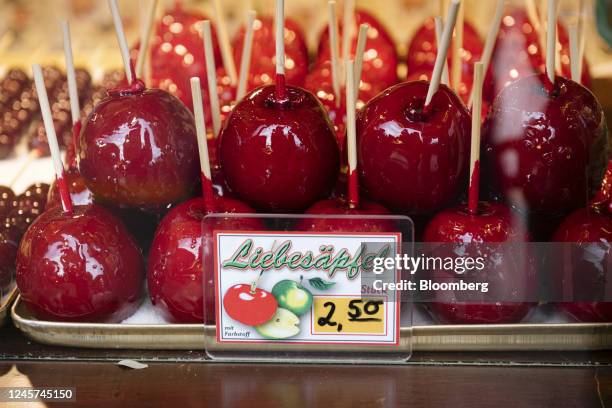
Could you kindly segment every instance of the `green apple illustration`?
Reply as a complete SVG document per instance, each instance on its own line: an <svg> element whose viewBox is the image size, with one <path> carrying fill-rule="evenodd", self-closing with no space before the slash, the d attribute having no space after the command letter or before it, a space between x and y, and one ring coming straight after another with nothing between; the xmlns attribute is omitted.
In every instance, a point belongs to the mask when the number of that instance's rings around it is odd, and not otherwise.
<svg viewBox="0 0 612 408"><path fill-rule="evenodd" d="M256 331L262 336L269 339L284 339L292 337L296 335L300 332L300 320L294 313L281 307L278 307L274 316L267 322L261 325L255 327Z"/></svg>
<svg viewBox="0 0 612 408"><path fill-rule="evenodd" d="M312 305L313 299L311 292L302 285L302 284L292 280L281 280L275 284L271 292L276 299L279 307L287 309L298 316L300 316L309 311Z"/></svg>

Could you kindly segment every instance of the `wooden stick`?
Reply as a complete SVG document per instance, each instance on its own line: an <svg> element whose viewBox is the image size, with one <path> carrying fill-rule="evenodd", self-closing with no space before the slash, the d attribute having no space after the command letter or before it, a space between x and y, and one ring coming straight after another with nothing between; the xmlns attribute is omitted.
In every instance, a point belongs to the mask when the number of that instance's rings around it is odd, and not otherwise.
<svg viewBox="0 0 612 408"><path fill-rule="evenodd" d="M554 86L555 82L555 63L557 38L556 9L556 0L548 0L547 5L547 35L546 70L549 82Z"/></svg>
<svg viewBox="0 0 612 408"><path fill-rule="evenodd" d="M72 203L69 191L64 178L64 168L55 130L53 119L43 76L40 65L34 64L32 67L39 104L41 110L49 147L54 167L64 213L68 214L72 214Z"/></svg>
<svg viewBox="0 0 612 408"><path fill-rule="evenodd" d="M246 93L248 80L252 50L254 26L253 28L256 15L255 10L249 10L247 13L247 22L241 58L239 79L236 97L236 101L242 99Z"/></svg>
<svg viewBox="0 0 612 408"><path fill-rule="evenodd" d="M128 83L132 83L134 79L132 73L130 62L129 48L127 42L119 10L117 3L117 0L107 0L110 8L114 23L116 34L122 57L125 73Z"/></svg>
<svg viewBox="0 0 612 408"><path fill-rule="evenodd" d="M579 44L578 61L580 62L578 66L578 74L579 78L582 78L582 73L584 65L584 57L586 41L586 30L585 15L587 11L585 9L586 1L580 0L579 5L578 22Z"/></svg>
<svg viewBox="0 0 612 408"><path fill-rule="evenodd" d="M190 79L194 111L195 123L201 170L202 191L205 207L208 212L214 212L214 194L207 141L205 120L204 118L203 103L200 80L197 76Z"/></svg>
<svg viewBox="0 0 612 408"><path fill-rule="evenodd" d="M579 84L581 81L579 69L581 62L579 59L579 53L578 26L573 23L568 26L569 35L570 55L571 79Z"/></svg>
<svg viewBox="0 0 612 408"><path fill-rule="evenodd" d="M438 91L444 64L446 60L451 37L454 27L456 21L459 4L459 0L451 0L448 12L448 18L445 25L441 41L436 58L435 64L427 94L424 107L424 111L428 108L434 95Z"/></svg>
<svg viewBox="0 0 612 408"><path fill-rule="evenodd" d="M525 5L526 13L530 23L534 30L538 38L538 44L543 51L545 45L543 41L542 33L543 28L541 24L537 9L534 0L525 0Z"/></svg>
<svg viewBox="0 0 612 408"><path fill-rule="evenodd" d="M356 127L356 100L355 87L347 85L345 90L346 96L346 117L347 139L348 165L348 203L350 208L357 208L359 204L357 165ZM345 60L346 84L354 84L355 80L354 75L354 62L351 60Z"/></svg>
<svg viewBox="0 0 612 408"><path fill-rule="evenodd" d="M481 62L477 62L474 67L473 93L474 97L472 112L471 144L470 163L470 180L468 198L468 209L470 213L477 214L478 210L479 192L479 164L480 152L481 130L482 91L484 76L484 64Z"/></svg>
<svg viewBox="0 0 612 408"><path fill-rule="evenodd" d="M340 106L340 71L338 55L338 24L336 12L336 2L332 0L328 2L328 23L329 35L330 57L332 80L332 86L336 102L336 106Z"/></svg>
<svg viewBox="0 0 612 408"><path fill-rule="evenodd" d="M152 28L154 26L157 6L159 0L151 0L146 18L143 29L141 33L140 46L135 70L137 78L143 78L143 73L147 55L149 51Z"/></svg>
<svg viewBox="0 0 612 408"><path fill-rule="evenodd" d="M461 87L462 71L462 56L464 25L464 6L460 0L459 10L455 27L455 36L452 43L452 57L451 80L451 84L454 90L458 93Z"/></svg>
<svg viewBox="0 0 612 408"><path fill-rule="evenodd" d="M205 20L203 23L203 36L205 56L206 67L209 96L209 101L211 108L211 112L213 128L213 137L216 138L220 132L221 124L221 120L220 105L217 87L217 80L212 39L211 24L209 20Z"/></svg>
<svg viewBox="0 0 612 408"><path fill-rule="evenodd" d="M342 61L346 61L350 58L352 39L354 34L353 31L354 24L355 4L355 0L344 0L343 7L343 21L342 44L341 54L342 56ZM343 84L344 83L346 76L345 72L341 76ZM345 67L345 63L341 66Z"/></svg>
<svg viewBox="0 0 612 408"><path fill-rule="evenodd" d="M369 29L369 24L361 24L359 28L354 64L355 68L354 79L355 77L355 92L356 98L358 98L361 80L362 74L363 65L363 61L367 38L367 33Z"/></svg>
<svg viewBox="0 0 612 408"><path fill-rule="evenodd" d="M505 0L497 0L496 8L493 20L486 38L481 59L480 62L482 62L485 75L486 76L491 59L493 51L499 31L505 5ZM472 107L473 99L474 89L472 86L468 107Z"/></svg>
<svg viewBox="0 0 612 408"><path fill-rule="evenodd" d="M71 112L71 117L73 125L80 120L80 108L74 63L73 56L69 23L66 21L62 21L63 43L66 67L67 79Z"/></svg>
<svg viewBox="0 0 612 408"><path fill-rule="evenodd" d="M276 96L278 100L286 100L285 72L285 58L284 35L284 0L276 0L275 30L276 60Z"/></svg>
<svg viewBox="0 0 612 408"><path fill-rule="evenodd" d="M437 16L438 17L434 17L435 31L437 47L439 47L443 30L443 25L442 18ZM449 78L448 65L447 61L444 61L444 66L441 81L441 83L448 86L449 84Z"/></svg>
<svg viewBox="0 0 612 408"><path fill-rule="evenodd" d="M230 79L230 84L235 87L238 82L238 77L234 59L233 58L229 36L227 26L221 4L221 0L214 0L213 4L216 18L218 32L219 42L221 50L223 65Z"/></svg>
<svg viewBox="0 0 612 408"><path fill-rule="evenodd" d="M540 0L539 14L540 26L539 36L540 40L540 44L542 48L542 55L545 56L547 42L546 35L548 29L547 24L547 0Z"/></svg>

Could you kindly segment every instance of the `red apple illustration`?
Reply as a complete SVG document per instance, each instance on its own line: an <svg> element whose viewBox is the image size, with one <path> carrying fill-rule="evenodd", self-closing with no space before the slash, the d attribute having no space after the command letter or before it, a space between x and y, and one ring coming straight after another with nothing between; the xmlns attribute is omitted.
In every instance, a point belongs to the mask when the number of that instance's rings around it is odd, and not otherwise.
<svg viewBox="0 0 612 408"><path fill-rule="evenodd" d="M257 326L265 323L273 317L277 309L277 302L274 296L270 292L257 288L255 283L251 285L247 284L237 284L228 289L223 298L223 306L228 315L233 319L244 324L251 326Z"/></svg>

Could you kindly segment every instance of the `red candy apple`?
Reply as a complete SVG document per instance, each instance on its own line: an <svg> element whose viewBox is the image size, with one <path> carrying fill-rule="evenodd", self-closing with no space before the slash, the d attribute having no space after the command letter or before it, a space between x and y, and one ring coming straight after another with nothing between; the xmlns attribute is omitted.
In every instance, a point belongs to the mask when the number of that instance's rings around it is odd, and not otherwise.
<svg viewBox="0 0 612 408"><path fill-rule="evenodd" d="M78 169L71 166L65 173L65 182L67 183L71 198L74 205L85 205L92 204L94 200L93 194L86 184ZM54 181L49 189L46 207L47 209L61 204L60 192L56 181Z"/></svg>
<svg viewBox="0 0 612 408"><path fill-rule="evenodd" d="M205 301L207 313L214 310L215 301L214 292L204 295L203 274L212 282L213 276L210 265L205 269L203 265L203 251L207 252L206 257L210 259L212 248L212 230L260 230L264 227L259 220L254 218L219 218L214 220L214 227L208 228L211 224L206 223L208 232L203 232L202 223L207 212L203 198L196 198L185 202L172 209L161 222L157 230L149 253L148 264L148 286L152 303L170 320L182 323L196 323L204 321L203 313ZM215 212L222 213L254 213L251 208L236 200L216 196L214 200ZM202 238L204 233L209 239L203 246ZM207 285L212 288L212 284Z"/></svg>
<svg viewBox="0 0 612 408"><path fill-rule="evenodd" d="M32 225L21 240L17 257L16 268L17 283L24 303L37 318L64 321L97 322L119 322L132 314L139 306L143 288L143 264L141 252L119 220L100 206L75 206L71 215L63 213L61 207L56 207L42 214Z"/></svg>
<svg viewBox="0 0 612 408"><path fill-rule="evenodd" d="M81 133L79 149L79 168L87 185L99 200L121 206L151 208L158 208L181 200L190 195L197 181L198 170L197 147L193 115L178 99L159 89L146 89L139 80L130 86L109 91L109 97L97 105L85 121Z"/></svg>
<svg viewBox="0 0 612 408"><path fill-rule="evenodd" d="M294 212L303 210L315 201L327 195L335 183L339 168L339 151L333 128L322 106L315 96L303 89L287 86L285 100L278 100L274 86L264 86L253 91L235 106L225 123L220 138L218 154L222 172L231 191L248 204L263 211Z"/></svg>
<svg viewBox="0 0 612 408"><path fill-rule="evenodd" d="M273 317L277 309L277 302L274 296L269 292L255 287L255 284L238 284L229 288L223 297L223 306L227 314L233 319L241 323L251 326L257 326L265 323Z"/></svg>
<svg viewBox="0 0 612 408"><path fill-rule="evenodd" d="M587 199L599 185L609 153L609 143L605 118L600 104L590 91L573 81L556 77L553 91L546 90L544 75L533 75L511 83L499 94L491 108L490 114L485 124L483 169L488 174L494 174L493 184L496 190L505 195L506 199L523 211L548 216L560 215L586 204Z"/></svg>
<svg viewBox="0 0 612 408"><path fill-rule="evenodd" d="M275 38L274 19L269 16L258 16L254 23L253 42L247 90L251 90L259 86L273 83L275 78L275 63L276 59ZM302 86L308 71L308 65L309 61L307 48L303 33L298 23L290 19L285 19L284 41L285 45L285 64L286 82L291 85ZM241 61L242 52L246 29L242 26L232 41L235 61Z"/></svg>
<svg viewBox="0 0 612 408"><path fill-rule="evenodd" d="M465 106L453 91L442 84L433 97L429 112L422 112L429 84L423 80L395 85L366 104L358 116L357 129L361 184L371 199L399 212L414 214L430 213L450 203L455 199L462 184L466 180L469 149L470 116Z"/></svg>

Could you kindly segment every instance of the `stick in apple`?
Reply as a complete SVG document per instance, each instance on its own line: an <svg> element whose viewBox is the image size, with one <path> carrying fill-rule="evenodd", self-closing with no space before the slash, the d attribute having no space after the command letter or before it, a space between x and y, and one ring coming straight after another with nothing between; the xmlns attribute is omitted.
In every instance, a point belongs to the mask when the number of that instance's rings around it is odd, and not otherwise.
<svg viewBox="0 0 612 408"><path fill-rule="evenodd" d="M344 0L343 7L343 22L342 45L341 53L343 62L350 58L351 43L353 36L355 5L355 0ZM347 76L343 73L341 77L343 82L346 77Z"/></svg>
<svg viewBox="0 0 612 408"><path fill-rule="evenodd" d="M254 24L256 13L253 9L247 12L247 18L246 29L241 58L240 69L236 100L242 99L246 93L252 50L253 38Z"/></svg>
<svg viewBox="0 0 612 408"><path fill-rule="evenodd" d="M217 81L214 56L212 41L211 25L209 20L205 20L203 23L203 36L205 55L206 68L209 96L209 101L211 109L212 122L213 126L213 137L216 138L220 132L221 126L221 118L219 96L218 98Z"/></svg>
<svg viewBox="0 0 612 408"><path fill-rule="evenodd" d="M41 68L37 63L32 66L35 83L37 93L49 146L55 171L63 209L66 214L72 214L72 203L68 187L65 181L63 164L55 130L53 119L48 99L47 93Z"/></svg>
<svg viewBox="0 0 612 408"><path fill-rule="evenodd" d="M117 0L108 0L109 5L113 19L114 24L117 38L119 45L124 66L125 73L128 83L132 83L134 79L130 62L129 48L127 42L119 10L117 3Z"/></svg>
<svg viewBox="0 0 612 408"><path fill-rule="evenodd" d="M584 62L584 56L586 41L586 33L585 14L588 12L585 9L585 5L587 8L586 1L582 0L579 3L578 20L579 46L578 61L580 62L578 66L578 74L579 78L582 78L582 73Z"/></svg>
<svg viewBox="0 0 612 408"><path fill-rule="evenodd" d="M568 26L569 36L570 54L570 58L571 76L573 81L580 83L581 79L579 71L579 67L581 63L579 59L579 48L578 31L578 27L575 23Z"/></svg>
<svg viewBox="0 0 612 408"><path fill-rule="evenodd" d="M482 55L480 62L482 62L485 75L488 70L496 40L499 32L501 20L503 16L504 8L505 4L505 0L497 0L496 10L495 11L494 18L488 32L485 42ZM468 108L472 106L474 89L473 87L468 104Z"/></svg>
<svg viewBox="0 0 612 408"><path fill-rule="evenodd" d="M355 68L354 76L355 80L355 94L356 98L358 98L360 86L362 72L363 66L363 61L366 44L367 37L367 33L369 29L369 24L361 24L359 28L358 36L355 55L355 60L354 64Z"/></svg>
<svg viewBox="0 0 612 408"><path fill-rule="evenodd" d="M556 12L556 0L548 0L547 5L547 21L546 62L546 69L547 77L552 90L554 86L555 82L555 65L557 37Z"/></svg>
<svg viewBox="0 0 612 408"><path fill-rule="evenodd" d="M157 6L158 0L151 0L148 11L146 14L146 20L144 23L144 28L141 34L139 51L136 66L136 74L137 78L142 78L147 55L149 51L150 39L153 25L154 25Z"/></svg>
<svg viewBox="0 0 612 408"><path fill-rule="evenodd" d="M440 46L443 29L443 25L442 18L438 16L434 18L436 41L438 47ZM449 79L448 64L445 60L441 81L441 83L448 86L449 84Z"/></svg>
<svg viewBox="0 0 612 408"><path fill-rule="evenodd" d="M454 90L458 93L461 85L462 59L463 38L464 26L464 6L460 0L459 5L459 9L455 26L455 36L452 43L452 59L451 80L451 84Z"/></svg>
<svg viewBox="0 0 612 408"><path fill-rule="evenodd" d="M455 25L459 4L459 0L452 0L449 6L447 23L445 25L441 41L436 58L434 68L428 90L424 106L424 111L427 111L434 95L438 90L444 65L446 62L447 55L452 33Z"/></svg>
<svg viewBox="0 0 612 408"><path fill-rule="evenodd" d="M470 164L470 178L468 194L468 209L471 214L478 214L479 190L479 163L480 151L481 129L482 91L484 76L484 64L481 62L477 62L474 67L473 94L474 98L473 102L472 115L471 143Z"/></svg>
<svg viewBox="0 0 612 408"><path fill-rule="evenodd" d="M359 204L357 164L356 129L356 116L355 112L356 106L356 97L355 92L356 90L354 86L346 86L345 92L346 94L346 117L347 139L348 163L348 203L350 208L358 208ZM354 62L351 60L345 60L346 84L355 84L354 71Z"/></svg>
<svg viewBox="0 0 612 408"><path fill-rule="evenodd" d="M282 101L286 100L285 69L285 59L284 36L284 0L276 0L275 30L276 62L276 97L278 101Z"/></svg>
<svg viewBox="0 0 612 408"><path fill-rule="evenodd" d="M214 0L213 4L216 18L219 37L219 42L221 50L223 65L230 79L230 84L235 87L238 82L238 76L234 60L232 55L231 46L226 23L220 0Z"/></svg>
<svg viewBox="0 0 612 408"><path fill-rule="evenodd" d="M200 162L201 172L202 192L204 201L205 209L210 213L214 212L214 196L208 149L206 133L206 127L204 118L203 103L200 80L197 76L190 79L193 102L196 131Z"/></svg>
<svg viewBox="0 0 612 408"><path fill-rule="evenodd" d="M66 21L62 21L63 40L63 44L66 64L67 80L69 92L69 97L71 112L71 117L73 126L72 131L72 142L75 153L78 153L78 140L81 128L80 113L80 108L74 63L73 56L69 23ZM69 164L76 166L76 162Z"/></svg>
<svg viewBox="0 0 612 408"><path fill-rule="evenodd" d="M332 0L328 2L328 18L329 36L330 58L332 77L332 86L336 102L336 106L340 106L340 74L338 54L338 24L336 12L336 2Z"/></svg>

